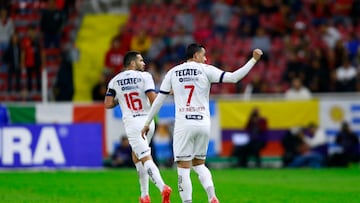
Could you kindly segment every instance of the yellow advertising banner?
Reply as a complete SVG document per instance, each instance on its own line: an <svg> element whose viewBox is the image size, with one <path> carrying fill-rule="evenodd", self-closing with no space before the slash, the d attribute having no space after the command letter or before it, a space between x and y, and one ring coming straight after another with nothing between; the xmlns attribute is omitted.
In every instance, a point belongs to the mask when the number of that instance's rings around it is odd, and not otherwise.
<svg viewBox="0 0 360 203"><path fill-rule="evenodd" d="M274 129L282 129L286 128L307 126L311 122L318 124L319 122L319 100L299 101L263 101L265 100L257 101L249 101L227 100L218 100L218 104L220 121L220 127L223 129L238 129L244 128L247 122L251 112L255 108L259 108L260 113L263 117L267 118L268 123L268 127Z"/></svg>

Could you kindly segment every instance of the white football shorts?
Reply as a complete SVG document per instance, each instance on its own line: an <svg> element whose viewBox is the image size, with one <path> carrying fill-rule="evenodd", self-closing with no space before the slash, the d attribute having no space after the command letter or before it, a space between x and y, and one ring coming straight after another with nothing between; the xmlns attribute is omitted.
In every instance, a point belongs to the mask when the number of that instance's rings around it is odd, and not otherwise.
<svg viewBox="0 0 360 203"><path fill-rule="evenodd" d="M173 139L174 161L189 161L195 158L200 159L206 159L206 156L209 142L210 126L175 126Z"/></svg>
<svg viewBox="0 0 360 203"><path fill-rule="evenodd" d="M146 139L143 139L141 135L141 131L145 122L146 118L145 116L143 122L141 120L139 121L134 122L125 124L125 130L131 147L133 152L134 152L138 159L140 159L146 156L151 155L151 148L149 147L149 143L150 143L154 134L155 126L154 121L151 122L149 126L149 131L146 137Z"/></svg>

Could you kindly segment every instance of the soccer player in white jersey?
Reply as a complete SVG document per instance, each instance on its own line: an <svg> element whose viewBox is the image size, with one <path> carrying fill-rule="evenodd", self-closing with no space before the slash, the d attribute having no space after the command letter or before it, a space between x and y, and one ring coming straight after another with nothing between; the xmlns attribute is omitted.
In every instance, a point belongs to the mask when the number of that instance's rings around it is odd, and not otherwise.
<svg viewBox="0 0 360 203"><path fill-rule="evenodd" d="M130 145L132 149L133 160L138 172L141 192L140 203L150 203L148 180L150 175L151 179L161 192L162 196L162 203L170 203L171 188L165 184L161 176L158 168L152 160L151 151L149 144L153 135L155 126L153 122L149 123L149 135L144 138L141 135L141 130L138 125L142 126L147 117L151 104L156 97L154 82L150 73L144 71L145 64L143 58L139 52L131 51L124 56L124 70L115 76L110 80L104 102L106 108L113 108L119 104L123 115L123 120L127 137L128 137Z"/></svg>
<svg viewBox="0 0 360 203"><path fill-rule="evenodd" d="M160 87L160 94L158 94L152 106L142 131L142 136L145 136L149 131L149 126L153 118L160 108L168 94L172 91L173 92L176 111L173 140L174 159L177 163L178 181L178 189L183 203L192 203L192 185L190 177L190 169L193 168L198 175L200 181L208 196L209 203L218 203L219 201L216 196L211 173L205 165L206 154L208 147L210 128L209 96L211 83L220 83L224 82L231 83L236 83L246 75L260 58L263 52L259 49L253 50L253 57L242 67L233 72L225 72L214 66L205 64L206 59L204 46L197 44L190 44L187 48L186 55L187 61L174 67L168 71Z"/></svg>

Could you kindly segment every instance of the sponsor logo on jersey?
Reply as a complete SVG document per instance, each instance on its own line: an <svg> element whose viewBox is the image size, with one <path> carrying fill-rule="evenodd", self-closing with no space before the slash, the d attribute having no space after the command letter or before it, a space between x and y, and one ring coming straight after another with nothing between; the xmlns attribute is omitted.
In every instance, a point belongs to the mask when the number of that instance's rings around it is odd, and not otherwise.
<svg viewBox="0 0 360 203"><path fill-rule="evenodd" d="M127 78L123 79L117 80L116 81L119 86L132 85L136 85L136 84L141 82L143 80L140 78Z"/></svg>
<svg viewBox="0 0 360 203"><path fill-rule="evenodd" d="M197 76L203 73L200 70L196 69L183 69L181 70L176 70L175 73L176 77L179 77L179 82L183 82L198 81L198 80Z"/></svg>

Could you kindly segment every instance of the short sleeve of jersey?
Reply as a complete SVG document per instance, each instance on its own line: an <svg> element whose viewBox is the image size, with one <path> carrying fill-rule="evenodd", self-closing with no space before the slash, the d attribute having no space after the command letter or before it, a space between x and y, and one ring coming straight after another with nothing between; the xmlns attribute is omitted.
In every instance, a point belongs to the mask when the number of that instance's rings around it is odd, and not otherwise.
<svg viewBox="0 0 360 203"><path fill-rule="evenodd" d="M225 73L226 72L214 66L210 65L205 65L204 68L204 70L208 78L211 83L220 83L222 82L222 78Z"/></svg>
<svg viewBox="0 0 360 203"><path fill-rule="evenodd" d="M111 89L115 91L111 91L111 93L116 91L115 86L114 88L114 83L115 79L113 77L108 84L108 88L107 95L110 96L114 96L114 97L117 95L108 95L109 91L109 89Z"/></svg>
<svg viewBox="0 0 360 203"><path fill-rule="evenodd" d="M155 91L155 87L153 78L151 74L147 72L142 72L143 77L144 81L144 88L145 92L154 91Z"/></svg>
<svg viewBox="0 0 360 203"><path fill-rule="evenodd" d="M160 87L160 92L163 93L167 94L170 93L170 92L172 88L171 83L171 76L173 72L172 70L168 71L164 78L162 83Z"/></svg>

